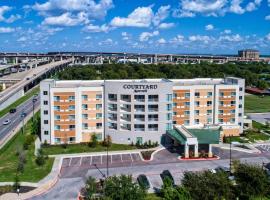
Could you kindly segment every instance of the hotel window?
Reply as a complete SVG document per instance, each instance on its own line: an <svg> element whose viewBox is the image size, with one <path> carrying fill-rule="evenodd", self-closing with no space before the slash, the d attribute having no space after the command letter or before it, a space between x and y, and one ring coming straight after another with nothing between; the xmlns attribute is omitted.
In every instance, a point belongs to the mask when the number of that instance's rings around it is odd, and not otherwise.
<svg viewBox="0 0 270 200"><path fill-rule="evenodd" d="M82 99L85 100L89 99L88 98L88 95L82 95Z"/></svg>
<svg viewBox="0 0 270 200"><path fill-rule="evenodd" d="M200 122L200 120L199 119L195 119L195 124L199 124Z"/></svg>
<svg viewBox="0 0 270 200"><path fill-rule="evenodd" d="M195 92L195 97L198 98L200 97L200 93L199 92Z"/></svg>
<svg viewBox="0 0 270 200"><path fill-rule="evenodd" d="M188 92L189 93L185 93L185 98L190 98L190 93Z"/></svg>
<svg viewBox="0 0 270 200"><path fill-rule="evenodd" d="M88 105L86 104L82 104L82 108L83 110L87 110L88 109Z"/></svg>
<svg viewBox="0 0 270 200"><path fill-rule="evenodd" d="M231 92L231 96L234 96L232 97L236 96L236 92Z"/></svg>
<svg viewBox="0 0 270 200"><path fill-rule="evenodd" d="M177 98L177 93L173 93L173 98Z"/></svg>
<svg viewBox="0 0 270 200"><path fill-rule="evenodd" d="M70 115L69 114L68 119L72 121L75 120L75 115Z"/></svg>
<svg viewBox="0 0 270 200"><path fill-rule="evenodd" d="M59 102L60 100L60 96L54 96L54 100L55 102Z"/></svg>
<svg viewBox="0 0 270 200"><path fill-rule="evenodd" d="M159 98L159 96L157 95L148 95L148 101L151 102L158 102Z"/></svg>
<svg viewBox="0 0 270 200"><path fill-rule="evenodd" d="M96 94L96 100L98 100L102 99L102 94Z"/></svg>
<svg viewBox="0 0 270 200"><path fill-rule="evenodd" d="M207 101L207 106L212 106L212 101Z"/></svg>
<svg viewBox="0 0 270 200"><path fill-rule="evenodd" d="M102 104L96 104L96 110L100 110L102 108Z"/></svg>
<svg viewBox="0 0 270 200"><path fill-rule="evenodd" d="M207 97L209 97L207 98L212 97L212 92L207 92Z"/></svg>
<svg viewBox="0 0 270 200"><path fill-rule="evenodd" d="M102 113L96 113L96 119L98 119L102 118Z"/></svg>
<svg viewBox="0 0 270 200"><path fill-rule="evenodd" d="M223 114L225 112L223 110L219 110L218 113L219 114Z"/></svg>
<svg viewBox="0 0 270 200"><path fill-rule="evenodd" d="M242 115L242 113L239 113L238 116L241 117Z"/></svg>
<svg viewBox="0 0 270 200"><path fill-rule="evenodd" d="M96 129L101 129L102 127L102 123L96 123Z"/></svg>
<svg viewBox="0 0 270 200"><path fill-rule="evenodd" d="M55 125L54 128L54 130L60 130L60 125Z"/></svg>
<svg viewBox="0 0 270 200"><path fill-rule="evenodd" d="M184 115L190 115L190 111L184 111Z"/></svg>
<svg viewBox="0 0 270 200"><path fill-rule="evenodd" d="M69 101L74 101L75 100L75 96L69 96Z"/></svg>
<svg viewBox="0 0 270 200"><path fill-rule="evenodd" d="M234 101L229 102L231 103L231 106L233 106L237 103Z"/></svg>
<svg viewBox="0 0 270 200"><path fill-rule="evenodd" d="M70 105L69 108L70 111L75 110L75 105Z"/></svg>
<svg viewBox="0 0 270 200"><path fill-rule="evenodd" d="M143 124L134 124L134 127L135 131L145 131L145 125Z"/></svg>
<svg viewBox="0 0 270 200"><path fill-rule="evenodd" d="M54 118L54 120L59 121L60 119L60 115L55 115Z"/></svg>
<svg viewBox="0 0 270 200"><path fill-rule="evenodd" d="M88 119L88 114L82 114L82 118L84 119Z"/></svg>
<svg viewBox="0 0 270 200"><path fill-rule="evenodd" d="M200 102L198 101L196 101L195 104L195 106L200 106Z"/></svg>
<svg viewBox="0 0 270 200"><path fill-rule="evenodd" d="M207 122L208 124L212 122L212 118L207 118Z"/></svg>
<svg viewBox="0 0 270 200"><path fill-rule="evenodd" d="M44 120L44 124L48 124L48 120Z"/></svg>
<svg viewBox="0 0 270 200"><path fill-rule="evenodd" d="M69 125L69 130L75 130L75 125Z"/></svg>
<svg viewBox="0 0 270 200"><path fill-rule="evenodd" d="M195 110L195 115L199 115L200 111L199 110Z"/></svg>
<svg viewBox="0 0 270 200"><path fill-rule="evenodd" d="M231 115L232 114L235 114L235 110L230 110Z"/></svg>
<svg viewBox="0 0 270 200"><path fill-rule="evenodd" d="M145 100L145 95L135 95L134 97L135 101L142 102L146 101Z"/></svg>
<svg viewBox="0 0 270 200"><path fill-rule="evenodd" d="M241 96L239 96L239 100L242 100L244 98Z"/></svg>
<svg viewBox="0 0 270 200"><path fill-rule="evenodd" d="M44 131L44 135L49 135L49 131Z"/></svg>
<svg viewBox="0 0 270 200"><path fill-rule="evenodd" d="M173 121L174 126L176 123L176 121Z"/></svg>
<svg viewBox="0 0 270 200"><path fill-rule="evenodd" d="M223 119L218 119L219 124L220 123L223 123Z"/></svg>
<svg viewBox="0 0 270 200"><path fill-rule="evenodd" d="M167 111L171 111L172 109L172 104L167 104Z"/></svg>
<svg viewBox="0 0 270 200"><path fill-rule="evenodd" d="M230 123L235 123L235 118L231 118L230 121Z"/></svg>
<svg viewBox="0 0 270 200"><path fill-rule="evenodd" d="M88 129L88 123L82 123L82 128L84 129Z"/></svg>
<svg viewBox="0 0 270 200"><path fill-rule="evenodd" d="M158 124L149 124L148 126L148 130L153 131L158 131Z"/></svg>
<svg viewBox="0 0 270 200"><path fill-rule="evenodd" d="M239 104L239 108L242 108L242 104Z"/></svg>
<svg viewBox="0 0 270 200"><path fill-rule="evenodd" d="M43 114L44 112L44 115L48 115L48 110L44 110Z"/></svg>
<svg viewBox="0 0 270 200"><path fill-rule="evenodd" d="M191 106L190 105L190 102L186 102L183 104L187 107Z"/></svg>
<svg viewBox="0 0 270 200"><path fill-rule="evenodd" d="M177 103L173 103L173 106L174 108L177 107Z"/></svg>
<svg viewBox="0 0 270 200"><path fill-rule="evenodd" d="M158 105L148 105L148 111L151 112L158 112ZM172 107L171 109L172 106L173 105L169 104L167 104L167 109L168 107L168 105L170 105L171 110L170 108L171 111Z"/></svg>
<svg viewBox="0 0 270 200"><path fill-rule="evenodd" d="M55 138L55 143L60 143L61 142L60 138Z"/></svg>
<svg viewBox="0 0 270 200"><path fill-rule="evenodd" d="M238 89L241 91L243 91L243 88L241 87Z"/></svg>
<svg viewBox="0 0 270 200"><path fill-rule="evenodd" d="M167 97L167 101L172 101L172 94L168 94L166 95Z"/></svg>
<svg viewBox="0 0 270 200"><path fill-rule="evenodd" d="M54 106L54 110L57 111L61 110L60 109L60 106Z"/></svg>
<svg viewBox="0 0 270 200"><path fill-rule="evenodd" d="M167 113L167 120L172 120L172 114L171 113Z"/></svg>
<svg viewBox="0 0 270 200"><path fill-rule="evenodd" d="M173 112L173 115L176 116L177 114L177 112Z"/></svg>
<svg viewBox="0 0 270 200"><path fill-rule="evenodd" d="M222 106L224 105L224 101L219 101L219 105Z"/></svg>
<svg viewBox="0 0 270 200"><path fill-rule="evenodd" d="M224 92L220 92L219 95L220 97L224 97Z"/></svg>
<svg viewBox="0 0 270 200"><path fill-rule="evenodd" d="M207 114L209 115L212 114L212 110L207 110Z"/></svg>
<svg viewBox="0 0 270 200"><path fill-rule="evenodd" d="M166 130L172 130L172 123L166 123Z"/></svg>
<svg viewBox="0 0 270 200"><path fill-rule="evenodd" d="M115 94L108 94L108 99L111 101L117 101L117 95Z"/></svg>
<svg viewBox="0 0 270 200"><path fill-rule="evenodd" d="M240 126L242 126L242 123L240 122L237 124Z"/></svg>
<svg viewBox="0 0 270 200"><path fill-rule="evenodd" d="M188 120L184 120L184 125L189 125L190 123L190 121Z"/></svg>
<svg viewBox="0 0 270 200"><path fill-rule="evenodd" d="M43 91L43 95L48 95L48 91Z"/></svg>
<svg viewBox="0 0 270 200"><path fill-rule="evenodd" d="M43 101L44 106L45 105L48 105L48 101Z"/></svg>

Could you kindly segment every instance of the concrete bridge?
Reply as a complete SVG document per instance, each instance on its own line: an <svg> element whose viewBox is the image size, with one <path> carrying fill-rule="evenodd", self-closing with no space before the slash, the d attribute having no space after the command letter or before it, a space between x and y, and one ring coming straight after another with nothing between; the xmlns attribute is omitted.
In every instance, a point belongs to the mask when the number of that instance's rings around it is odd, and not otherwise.
<svg viewBox="0 0 270 200"><path fill-rule="evenodd" d="M24 95L24 93L38 84L42 80L57 72L58 71L62 70L67 67L72 63L72 59L68 59L66 60L58 61L46 64L39 67L32 71L25 77L6 89L7 90L3 90L0 94L0 110L1 110L8 106ZM7 78L6 82L10 81ZM2 82L4 81L3 79Z"/></svg>

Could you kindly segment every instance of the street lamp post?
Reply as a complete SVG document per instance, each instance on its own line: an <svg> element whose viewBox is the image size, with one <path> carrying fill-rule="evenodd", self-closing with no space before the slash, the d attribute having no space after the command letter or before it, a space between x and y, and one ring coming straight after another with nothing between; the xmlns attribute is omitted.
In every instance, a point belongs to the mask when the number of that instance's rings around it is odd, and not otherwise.
<svg viewBox="0 0 270 200"><path fill-rule="evenodd" d="M230 140L230 175L232 175L232 148L231 135L229 136Z"/></svg>

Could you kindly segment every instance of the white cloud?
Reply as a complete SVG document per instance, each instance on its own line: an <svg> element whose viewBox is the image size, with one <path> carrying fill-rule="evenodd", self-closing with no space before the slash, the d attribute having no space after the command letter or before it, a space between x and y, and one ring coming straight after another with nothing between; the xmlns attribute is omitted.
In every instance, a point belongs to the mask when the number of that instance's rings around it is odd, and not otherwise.
<svg viewBox="0 0 270 200"><path fill-rule="evenodd" d="M111 22L110 24L115 27L148 27L151 25L152 19L154 15L151 7L150 6L148 7L139 7L137 8L125 18L123 17L114 17Z"/></svg>
<svg viewBox="0 0 270 200"><path fill-rule="evenodd" d="M269 41L270 41L270 33L266 35L266 39ZM269 4L270 2L270 0L269 0Z"/></svg>
<svg viewBox="0 0 270 200"><path fill-rule="evenodd" d="M211 24L209 24L205 26L205 30L209 31L214 29L214 26Z"/></svg>
<svg viewBox="0 0 270 200"><path fill-rule="evenodd" d="M236 35L231 35L221 36L219 37L219 41L223 41L234 42L239 42L243 40L243 38L238 34L234 34Z"/></svg>
<svg viewBox="0 0 270 200"><path fill-rule="evenodd" d="M150 32L142 32L140 35L139 39L142 43L143 42L150 40L148 39L155 36L158 36L159 35L159 31L153 31L152 33Z"/></svg>
<svg viewBox="0 0 270 200"><path fill-rule="evenodd" d="M107 39L98 43L100 46L106 45L109 46L115 45L118 43L116 42L115 42L110 38Z"/></svg>
<svg viewBox="0 0 270 200"><path fill-rule="evenodd" d="M7 6L0 6L0 22L12 23L13 22L21 18L21 16L17 14L15 15L11 15L8 17L3 16L7 13L6 12L12 11L11 10L14 8Z"/></svg>
<svg viewBox="0 0 270 200"><path fill-rule="evenodd" d="M154 15L153 20L152 19L154 25L157 26L164 20L169 16L170 10L170 5L166 5L168 6L161 6L158 10L156 14Z"/></svg>
<svg viewBox="0 0 270 200"><path fill-rule="evenodd" d="M212 39L208 36L204 35L191 35L193 36L189 36L189 41L194 42L200 42L207 43Z"/></svg>
<svg viewBox="0 0 270 200"><path fill-rule="evenodd" d="M0 27L0 33L11 33L15 31L15 29L10 27Z"/></svg>
<svg viewBox="0 0 270 200"><path fill-rule="evenodd" d="M159 38L161 39L157 40L157 43L160 44L166 44L166 40L163 38Z"/></svg>
<svg viewBox="0 0 270 200"><path fill-rule="evenodd" d="M86 40L89 40L93 38L91 36L87 36L83 38Z"/></svg>
<svg viewBox="0 0 270 200"><path fill-rule="evenodd" d="M270 20L270 15L269 15L265 17L265 20Z"/></svg>
<svg viewBox="0 0 270 200"><path fill-rule="evenodd" d="M184 36L179 34L177 36L173 38L170 42L173 43L177 43L178 44L183 42L184 40Z"/></svg>
<svg viewBox="0 0 270 200"><path fill-rule="evenodd" d="M229 29L225 29L222 33L221 31L221 34L231 34L233 32Z"/></svg>
<svg viewBox="0 0 270 200"><path fill-rule="evenodd" d="M176 25L173 23L162 23L158 25L158 28L161 29L168 29L173 27Z"/></svg>
<svg viewBox="0 0 270 200"><path fill-rule="evenodd" d="M47 2L40 4L39 2L32 6L33 9L38 11L42 14L46 14L56 12L54 11L70 12L82 12L82 11L86 12L89 17L94 18L103 18L107 15L107 11L113 7L113 3L112 0L101 0L97 3L93 0L48 0Z"/></svg>
<svg viewBox="0 0 270 200"><path fill-rule="evenodd" d="M126 32L122 32L121 35L122 36L122 40L130 40L131 36L131 34L129 34Z"/></svg>
<svg viewBox="0 0 270 200"><path fill-rule="evenodd" d="M25 36L20 37L18 40L17 38L17 42L23 42L27 41L27 37Z"/></svg>
<svg viewBox="0 0 270 200"><path fill-rule="evenodd" d="M44 25L64 26L74 26L78 25L82 23L87 23L88 21L86 14L82 12L78 13L78 15L77 16L73 16L71 13L67 12L59 16L54 16L46 17L42 23Z"/></svg>
<svg viewBox="0 0 270 200"><path fill-rule="evenodd" d="M83 29L83 31L88 32L92 32L96 33L101 32L108 32L110 29L110 27L105 24L101 25L101 26L90 24L86 25Z"/></svg>
<svg viewBox="0 0 270 200"><path fill-rule="evenodd" d="M261 0L254 0L248 3L244 2L247 5L240 5L243 4L243 0L229 0L231 1L225 0L180 0L180 5L178 9L174 10L173 15L176 17L193 17L199 14L207 16L224 16L227 12L238 14L242 14L246 12L246 11L250 12L256 10L261 4Z"/></svg>

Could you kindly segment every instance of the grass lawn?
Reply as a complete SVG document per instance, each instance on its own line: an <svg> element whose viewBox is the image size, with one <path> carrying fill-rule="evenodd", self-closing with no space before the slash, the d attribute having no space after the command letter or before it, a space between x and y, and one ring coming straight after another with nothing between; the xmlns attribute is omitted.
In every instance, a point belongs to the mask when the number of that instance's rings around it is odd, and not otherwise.
<svg viewBox="0 0 270 200"><path fill-rule="evenodd" d="M252 121L252 124L253 128L266 131L270 130L270 128L269 128L265 125L255 121Z"/></svg>
<svg viewBox="0 0 270 200"><path fill-rule="evenodd" d="M0 182L13 182L16 174L18 161L18 156L16 155L17 149L21 149L22 150L23 143L25 139L25 134L30 134L31 124L31 120L26 124L25 129L25 133L23 136L20 132L15 135L0 151ZM46 176L51 170L53 163L54 159L53 158L49 158L43 166L38 166L35 161L34 150L34 143L33 143L29 146L29 150L26 150L26 162L25 166L24 171L23 173L19 173L19 179L20 181L31 182L36 182L40 180Z"/></svg>
<svg viewBox="0 0 270 200"><path fill-rule="evenodd" d="M257 113L270 112L270 96L260 97L261 96L251 95L246 95L245 98L245 113Z"/></svg>
<svg viewBox="0 0 270 200"><path fill-rule="evenodd" d="M162 200L162 198L158 196L154 193L148 193L146 197L146 200Z"/></svg>
<svg viewBox="0 0 270 200"><path fill-rule="evenodd" d="M230 143L230 141L233 142L245 143L246 141L240 138L240 136L232 136L231 138L229 137L225 137L224 139L224 143Z"/></svg>
<svg viewBox="0 0 270 200"><path fill-rule="evenodd" d="M247 133L246 131L245 137L248 139L250 140L248 141L255 142L255 140L265 140L263 141L268 140L270 139L270 136L266 135L262 133L258 133L253 131L248 131Z"/></svg>
<svg viewBox="0 0 270 200"><path fill-rule="evenodd" d="M46 155L66 154L78 153L91 152L100 152L108 150L106 148L100 144L98 144L95 148L93 147L89 147L88 144L84 143L85 144L70 144L65 148L62 147L64 146L58 145L43 146L43 150ZM135 149L137 147L128 145L120 144L111 144L113 145L109 148L109 151L130 150Z"/></svg>
<svg viewBox="0 0 270 200"><path fill-rule="evenodd" d="M0 117L1 117L8 113L11 108L15 108L21 104L26 101L30 98L35 94L39 92L40 88L39 90L39 87L37 87L28 92L23 96L10 105L4 109L0 111Z"/></svg>

